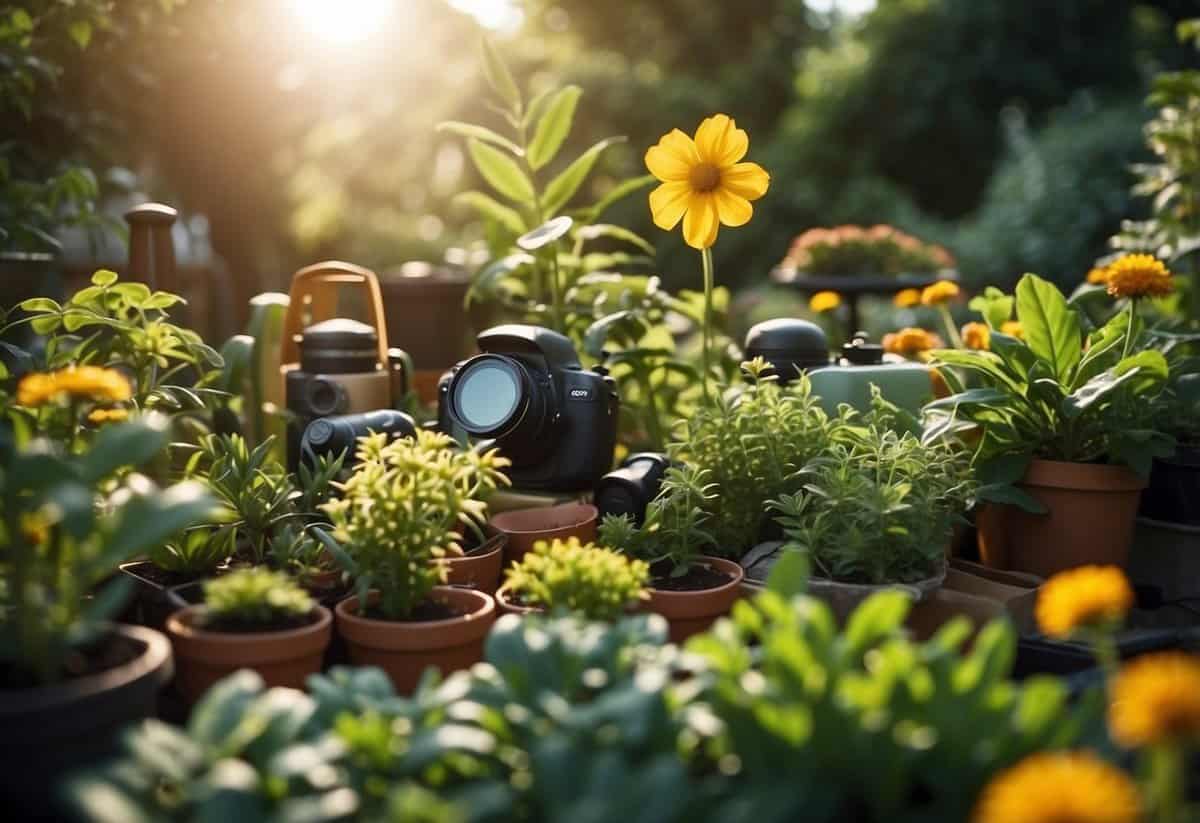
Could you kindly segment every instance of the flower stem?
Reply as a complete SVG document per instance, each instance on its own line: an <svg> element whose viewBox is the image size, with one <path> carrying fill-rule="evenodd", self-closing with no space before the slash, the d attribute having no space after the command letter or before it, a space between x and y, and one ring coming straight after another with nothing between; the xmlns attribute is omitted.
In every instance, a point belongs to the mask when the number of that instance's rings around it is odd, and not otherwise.
<svg viewBox="0 0 1200 823"><path fill-rule="evenodd" d="M557 242L550 246L550 257L551 263L550 274L551 280L550 287L552 303L552 325L555 331L566 334L563 311L557 247Z"/></svg>
<svg viewBox="0 0 1200 823"><path fill-rule="evenodd" d="M1128 320L1124 343L1123 345L1122 360L1128 357L1132 344L1132 339L1134 335L1134 330L1136 315L1137 298L1130 298L1128 310Z"/></svg>
<svg viewBox="0 0 1200 823"><path fill-rule="evenodd" d="M1149 792L1155 820L1161 823L1183 823L1184 760L1183 752L1177 743L1168 741L1154 746L1147 752L1149 770Z"/></svg>
<svg viewBox="0 0 1200 823"><path fill-rule="evenodd" d="M702 260L704 291L704 301L702 331L702 360L703 368L702 377L703 395L706 405L710 399L710 390L709 386L711 363L711 330L714 275L711 248L703 248L702 253Z"/></svg>
<svg viewBox="0 0 1200 823"><path fill-rule="evenodd" d="M940 304L938 308L950 342L953 347L957 349L963 349L964 345L960 334L949 310L945 304Z"/></svg>

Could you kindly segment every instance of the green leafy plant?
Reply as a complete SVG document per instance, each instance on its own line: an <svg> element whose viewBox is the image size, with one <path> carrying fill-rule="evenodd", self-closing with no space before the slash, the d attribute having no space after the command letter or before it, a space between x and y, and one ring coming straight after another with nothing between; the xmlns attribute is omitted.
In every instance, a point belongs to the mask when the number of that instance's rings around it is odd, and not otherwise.
<svg viewBox="0 0 1200 823"><path fill-rule="evenodd" d="M274 628L305 623L313 612L314 600L286 574L261 567L249 567L235 570L223 576L204 583L204 605L203 626L219 631L231 631L252 630L259 627Z"/></svg>
<svg viewBox="0 0 1200 823"><path fill-rule="evenodd" d="M1130 467L1145 475L1154 457L1171 453L1172 439L1149 425L1144 405L1159 396L1169 372L1162 352L1132 345L1141 338L1141 322L1134 311L1120 312L1084 338L1080 317L1054 285L1030 273L1020 280L1015 295L1016 314L1024 333L1020 340L993 329L989 351L945 350L935 353L938 364L966 371L975 385L965 390L948 368L940 371L958 392L926 406L926 441L957 431L979 429L980 438L976 453L980 499L1040 511L1039 504L1016 486L1034 457L1071 462L1105 461Z"/></svg>
<svg viewBox="0 0 1200 823"><path fill-rule="evenodd" d="M649 577L649 566L644 562L572 537L568 540L538 541L530 552L507 569L502 591L521 605L539 607L548 611L559 609L575 612L591 620L613 620L645 595L644 587Z"/></svg>
<svg viewBox="0 0 1200 823"><path fill-rule="evenodd" d="M668 567L671 578L685 575L705 552L720 547L708 528L710 517L707 511L716 499L716 484L708 482L709 470L689 465L682 468L669 467L663 477L660 494L648 505L643 523L639 528L628 515L606 515L599 528L600 543L650 563L657 575L659 563Z"/></svg>
<svg viewBox="0 0 1200 823"><path fill-rule="evenodd" d="M933 576L942 565L955 523L960 522L973 494L969 455L943 441L924 444L910 432L900 433L871 421L864 427L846 428L821 456L811 460L801 472L802 490L768 502L791 545L805 553L816 573L839 582L875 584L918 581Z"/></svg>
<svg viewBox="0 0 1200 823"><path fill-rule="evenodd" d="M0 666L7 681L49 683L70 674L66 667L73 650L97 640L104 631L104 621L120 608L129 592L126 579L101 585L120 564L208 516L214 504L198 483L183 483L161 491L142 475L129 475L117 486L113 477L126 468L148 462L167 442L166 421L162 416L147 416L135 421L108 426L99 432L90 449L80 454L68 454L47 441L36 441L19 448L9 436L0 437L0 498L3 508L0 524L0 567L4 571L0 601Z"/></svg>
<svg viewBox="0 0 1200 823"><path fill-rule="evenodd" d="M236 531L232 526L207 524L190 528L149 549L148 558L154 565L167 572L194 578L214 572L234 554ZM210 516L222 513L220 508Z"/></svg>
<svg viewBox="0 0 1200 823"><path fill-rule="evenodd" d="M375 607L386 619L401 620L426 598L434 586L445 581L446 567L431 560L461 553L462 529L470 529L481 537L487 511L486 496L508 480L500 471L509 462L496 451L458 450L449 436L422 429L413 437L389 441L385 434L372 434L360 440L355 471L348 480L338 485L342 496L323 505L333 525L332 536L318 531L328 548L355 580L362 613L372 606L368 594L373 589L379 593Z"/></svg>
<svg viewBox="0 0 1200 823"><path fill-rule="evenodd" d="M706 482L714 483L721 493L703 504L711 517L707 527L714 539L716 553L737 557L758 541L767 518L766 501L797 489L796 473L826 446L836 421L831 421L811 393L807 379L801 379L780 388L762 358L743 364L747 387L739 393L717 393L713 401L682 421L668 450L675 460L706 471Z"/></svg>

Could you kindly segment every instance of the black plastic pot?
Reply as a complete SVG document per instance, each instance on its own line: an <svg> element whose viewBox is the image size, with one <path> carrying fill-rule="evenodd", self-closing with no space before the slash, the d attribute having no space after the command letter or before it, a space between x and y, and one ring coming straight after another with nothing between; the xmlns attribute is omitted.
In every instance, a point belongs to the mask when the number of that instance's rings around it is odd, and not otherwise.
<svg viewBox="0 0 1200 823"><path fill-rule="evenodd" d="M1139 515L1158 521L1200 527L1200 448L1180 446L1171 458L1155 459L1147 488L1142 493Z"/></svg>
<svg viewBox="0 0 1200 823"><path fill-rule="evenodd" d="M167 617L176 610L191 603L170 595L172 590L191 584L201 584L206 576L192 578L182 575L168 576L149 560L120 564L119 571L134 580L134 596L131 605L139 624L161 631L165 626ZM223 569L214 572L219 575Z"/></svg>
<svg viewBox="0 0 1200 823"><path fill-rule="evenodd" d="M113 624L107 637L126 639L142 649L133 660L103 672L44 687L16 690L0 690L0 770L0 805L5 820L51 820L68 819L56 795L60 781L73 770L98 763L116 754L121 731L131 724L156 714L159 692L173 674L171 646L166 636L146 628Z"/></svg>

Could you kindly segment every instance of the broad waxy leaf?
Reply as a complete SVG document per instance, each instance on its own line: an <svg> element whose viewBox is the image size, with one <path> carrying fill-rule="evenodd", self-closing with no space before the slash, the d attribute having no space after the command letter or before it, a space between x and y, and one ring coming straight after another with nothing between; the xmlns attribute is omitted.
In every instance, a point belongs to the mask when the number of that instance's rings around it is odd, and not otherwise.
<svg viewBox="0 0 1200 823"><path fill-rule="evenodd" d="M1048 363L1059 380L1066 383L1082 355L1082 337L1078 316L1058 289L1051 283L1030 272L1021 277L1016 290L1017 310L1029 348L1040 358Z"/></svg>
<svg viewBox="0 0 1200 823"><path fill-rule="evenodd" d="M536 196L533 184L513 159L496 148L477 139L471 139L468 143L468 151L478 171L499 193L515 202L524 203L532 201Z"/></svg>
<svg viewBox="0 0 1200 823"><path fill-rule="evenodd" d="M532 139L528 147L528 158L530 165L535 171L541 169L553 160L570 132L576 107L582 91L578 86L569 85L559 90L547 103L545 112L539 119Z"/></svg>

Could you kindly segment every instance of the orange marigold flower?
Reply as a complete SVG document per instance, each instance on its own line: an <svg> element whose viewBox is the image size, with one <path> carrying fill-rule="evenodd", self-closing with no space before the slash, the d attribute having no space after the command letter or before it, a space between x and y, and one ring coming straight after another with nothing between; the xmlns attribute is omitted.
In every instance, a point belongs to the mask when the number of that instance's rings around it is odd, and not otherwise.
<svg viewBox="0 0 1200 823"><path fill-rule="evenodd" d="M1141 798L1136 784L1125 772L1087 752L1048 752L1031 755L998 775L986 786L972 815L972 823L1134 823L1141 818Z"/></svg>
<svg viewBox="0 0 1200 823"><path fill-rule="evenodd" d="M983 350L989 350L990 344L990 329L985 323L977 322L971 322L966 324L962 327L961 334L962 339L965 346L970 349Z"/></svg>
<svg viewBox="0 0 1200 823"><path fill-rule="evenodd" d="M886 352L909 357L920 354L933 349L942 347L942 339L935 334L924 329L912 327L906 327L894 333L886 334L881 342Z"/></svg>
<svg viewBox="0 0 1200 823"><path fill-rule="evenodd" d="M104 402L124 402L131 398L132 390L128 380L117 370L93 366L73 366L51 373L33 373L24 377L18 386L17 402L24 406L37 407L55 401L64 395Z"/></svg>
<svg viewBox="0 0 1200 823"><path fill-rule="evenodd" d="M95 424L101 424L109 422L118 422L126 420L129 415L128 410L121 408L115 408L111 409L95 409L88 414L88 420Z"/></svg>
<svg viewBox="0 0 1200 823"><path fill-rule="evenodd" d="M952 281L943 280L926 287L921 294L921 304L928 306L935 306L944 304L958 297L961 291L958 285Z"/></svg>
<svg viewBox="0 0 1200 823"><path fill-rule="evenodd" d="M1010 320L1001 324L1000 332L1006 335L1023 340L1024 336L1023 326L1020 321Z"/></svg>
<svg viewBox="0 0 1200 823"><path fill-rule="evenodd" d="M893 299L894 306L901 308L909 308L918 305L921 301L921 290L914 288L908 288L896 293Z"/></svg>
<svg viewBox="0 0 1200 823"><path fill-rule="evenodd" d="M1141 254L1123 256L1108 267L1106 280L1108 293L1115 297L1138 298L1149 296L1154 297L1165 296L1172 291L1171 274L1164 264L1152 255Z"/></svg>
<svg viewBox="0 0 1200 823"><path fill-rule="evenodd" d="M1038 625L1046 635L1061 638L1069 637L1079 629L1090 626L1100 626L1121 620L1134 603L1134 595L1126 576L1119 567L1091 565L1063 571L1051 577L1040 589L1035 609Z"/></svg>
<svg viewBox="0 0 1200 823"><path fill-rule="evenodd" d="M809 302L809 308L814 312L819 313L823 313L831 311L837 308L841 303L840 295L836 292L827 290L815 293L811 298Z"/></svg>
<svg viewBox="0 0 1200 823"><path fill-rule="evenodd" d="M1108 267L1094 267L1086 274L1086 281L1088 284L1099 285L1107 283L1108 277Z"/></svg>
<svg viewBox="0 0 1200 823"><path fill-rule="evenodd" d="M1164 652L1145 655L1123 666L1113 680L1108 715L1108 725L1113 738L1122 745L1131 748L1166 742L1193 741L1200 738L1200 657L1182 652Z"/></svg>

